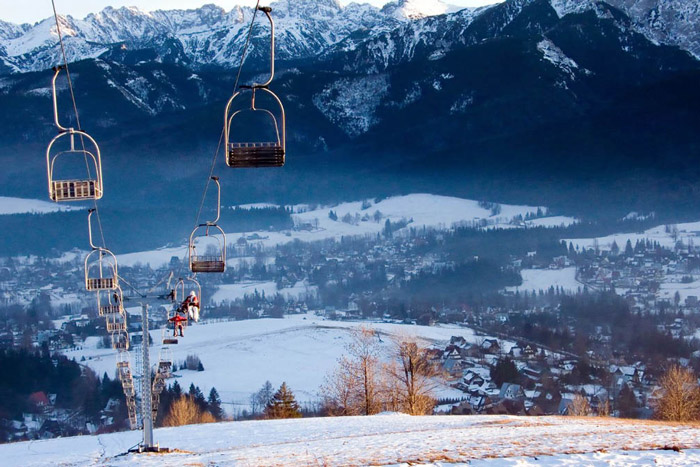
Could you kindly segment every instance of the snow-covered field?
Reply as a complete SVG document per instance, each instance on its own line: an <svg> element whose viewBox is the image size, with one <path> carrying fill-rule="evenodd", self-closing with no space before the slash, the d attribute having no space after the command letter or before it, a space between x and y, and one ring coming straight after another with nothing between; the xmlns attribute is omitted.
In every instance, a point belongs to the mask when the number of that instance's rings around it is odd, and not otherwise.
<svg viewBox="0 0 700 467"><path fill-rule="evenodd" d="M615 234L603 237L594 238L572 239L564 240L568 243L573 243L574 247L587 248L593 248L597 245L600 250L610 250L614 241L623 252L628 239L633 247L637 241L648 240L659 243L663 247L669 248L673 249L676 241L680 241L686 245L690 242L696 244L700 244L700 222L691 222L671 225L667 227L666 225L660 225L639 233L625 233Z"/></svg>
<svg viewBox="0 0 700 467"><path fill-rule="evenodd" d="M0 196L0 215L19 214L30 213L39 214L71 210L76 208L63 204L59 204L41 200L9 197L4 197Z"/></svg>
<svg viewBox="0 0 700 467"><path fill-rule="evenodd" d="M505 290L512 291L519 291L538 292L541 290L546 292L551 287L559 287L568 292L576 292L583 288L583 284L579 283L576 279L576 267L569 267L561 269L524 269L520 271L523 281L522 286L508 287Z"/></svg>
<svg viewBox="0 0 700 467"><path fill-rule="evenodd" d="M264 231L227 233L228 242L232 243L241 237L249 237L249 243L259 244L265 247L272 247L298 240L308 242L329 239L339 239L344 236L375 235L383 230L387 219L394 223L412 220L410 224L394 233L398 234L411 228L425 228L447 229L457 225L475 222L489 228L501 227L508 228L527 226L539 226L554 227L574 223L577 219L561 216L556 216L531 220L524 223L513 223L513 217L537 214L538 206L500 204L500 213L493 215L491 210L480 207L478 201L428 194L409 194L409 195L389 197L375 203L371 200L362 201L348 202L332 206L317 207L312 209L305 205L292 206L292 217L298 228L293 230L278 232L270 232ZM183 246L119 255L118 260L120 264L131 266L137 263L150 264L153 269L167 264L173 256L183 257L188 248ZM244 208L269 206L262 203L255 205L243 205ZM337 215L337 222L328 217L331 210ZM380 213L375 221L374 215ZM547 208L540 207L544 212ZM253 241L250 237L258 238Z"/></svg>
<svg viewBox="0 0 700 467"><path fill-rule="evenodd" d="M415 417L399 414L382 414L374 416L232 422L157 429L153 438L163 447L176 448L176 452L157 454L125 454L127 450L141 441L140 432L128 432L0 445L0 457L6 466L75 466L102 465L178 466L187 465L295 466L308 465L341 466L384 465L406 466L411 465L435 466L458 465L568 466L575 465L600 466L606 465L627 466L692 466L700 464L700 429L695 425L677 425L603 418L482 416L437 416Z"/></svg>
<svg viewBox="0 0 700 467"><path fill-rule="evenodd" d="M302 281L297 282L294 286L285 288L279 289L274 281L251 281L232 284L225 284L218 286L218 290L214 294L211 299L212 303L217 304L227 301L233 301L238 299L242 299L247 295L255 295L256 292L261 295L264 293L266 297L272 297L278 293L287 299L295 299L307 297L315 297L318 292L318 287L310 285Z"/></svg>
<svg viewBox="0 0 700 467"><path fill-rule="evenodd" d="M335 367L337 359L344 353L344 345L349 339L349 330L361 324L355 322L326 320L312 314L287 316L283 319L264 319L196 324L187 328L179 344L171 346L175 362L184 360L188 354L197 354L202 361L205 371L199 372L186 370L177 372L177 382L186 389L192 383L200 387L206 395L213 385L220 394L225 408L229 413L248 408L250 394L256 391L269 379L276 388L285 380L301 403L319 401L318 391L327 373ZM380 332L380 346L388 352L391 345L391 336L402 335L421 337L429 344L433 342L446 342L454 335L464 336L470 343L478 340L471 329L454 326L424 326L362 322ZM94 348L95 341L92 346L85 345L82 350L66 352L67 357L80 361L85 355L87 364L101 375L104 371L113 376L115 369L115 350ZM161 340L161 330L152 330L151 335L156 343L151 350L151 361L156 362ZM507 351L513 343L501 342ZM445 395L452 395L452 388L445 388Z"/></svg>

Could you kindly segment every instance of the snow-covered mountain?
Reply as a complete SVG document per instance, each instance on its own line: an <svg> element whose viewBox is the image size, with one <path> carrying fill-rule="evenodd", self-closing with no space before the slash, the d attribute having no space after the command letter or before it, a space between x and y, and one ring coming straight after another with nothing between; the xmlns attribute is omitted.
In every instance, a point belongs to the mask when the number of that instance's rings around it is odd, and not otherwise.
<svg viewBox="0 0 700 467"><path fill-rule="evenodd" d="M501 17L488 28L488 35L495 36L516 19L523 8L535 4L546 4L560 16L588 11L606 12L605 3L588 0L507 0L504 4L484 8L460 10L441 0L396 0L379 9L366 4L353 3L344 7L335 0L284 0L272 3L277 29L277 52L280 59L301 59L358 49L359 44L368 42L366 53L372 61L386 65L401 59L411 58L415 48L431 45L436 53L441 53L455 43L464 44L475 38L464 35L466 27L477 17L489 10L499 11ZM112 51L151 49L157 52L156 60L187 63L195 69L217 66L232 67L238 62L246 32L253 10L235 6L230 12L213 5L206 5L198 9L145 12L134 7L108 8L82 19L64 16L60 19L69 61L99 57ZM700 3L683 0L608 0L608 4L620 9L631 18L631 28L657 43L675 45L700 58ZM53 17L32 25L17 25L0 21L0 73L14 73L47 69L60 62L57 33ZM255 24L251 55L261 57L265 55L268 28L261 17Z"/></svg>
<svg viewBox="0 0 700 467"><path fill-rule="evenodd" d="M212 65L231 66L238 61L252 13L252 8L234 7L230 12L213 5L206 5L196 10L177 10L146 12L133 7L113 8L109 7L96 14L91 14L81 20L68 16L61 16L61 27L69 59L74 60L99 56L115 46L126 50L152 49L161 50L171 42L175 42L196 69ZM392 29L406 17L384 13L368 4L352 4L344 8L335 0L287 0L271 3L277 29L277 54L280 59L301 58L312 56L353 34L360 34L364 31ZM59 62L56 28L52 17L32 26L24 25L20 26L0 22L0 50L5 49L5 59L21 71L34 71L48 68ZM254 28L251 55L265 53L269 32L263 16L259 15Z"/></svg>

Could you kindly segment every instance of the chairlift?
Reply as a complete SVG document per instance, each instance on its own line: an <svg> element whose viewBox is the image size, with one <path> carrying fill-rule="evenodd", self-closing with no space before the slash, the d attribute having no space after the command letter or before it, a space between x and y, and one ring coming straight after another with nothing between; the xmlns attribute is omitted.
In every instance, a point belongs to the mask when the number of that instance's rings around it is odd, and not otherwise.
<svg viewBox="0 0 700 467"><path fill-rule="evenodd" d="M114 313L106 316L106 328L108 333L127 332L127 325L126 318L125 314L118 313Z"/></svg>
<svg viewBox="0 0 700 467"><path fill-rule="evenodd" d="M257 10L264 12L268 19L271 27L270 42L271 57L269 78L263 83L254 83L250 85L240 85L228 102L225 111L224 127L227 152L226 164L230 167L237 168L280 167L284 165L286 149L286 119L283 104L277 95L268 88L274 77L275 44L274 35L274 22L270 14L272 10L268 7L258 7ZM270 130L275 134L274 141L243 141L233 125L235 119L237 124L245 114L257 113L266 117ZM270 95L274 104L274 112L270 109L256 106L256 91L262 91L263 95ZM249 93L251 97L250 108L233 110L232 104L238 97Z"/></svg>
<svg viewBox="0 0 700 467"><path fill-rule="evenodd" d="M88 291L112 290L119 288L117 270L117 260L115 255L107 249L95 246L92 239L91 219L94 209L90 209L88 217L89 235L89 240L92 251L85 257L85 284Z"/></svg>
<svg viewBox="0 0 700 467"><path fill-rule="evenodd" d="M201 290L201 284L196 280L196 276L192 276L185 278L180 278L178 281L174 290L175 303L181 305L185 300L187 296L187 290L194 291L199 301L199 306L194 307L193 311L188 310L188 317L198 323L202 303Z"/></svg>
<svg viewBox="0 0 700 467"><path fill-rule="evenodd" d="M94 139L84 131L62 126L59 121L58 111L56 81L61 70L66 67L54 67L54 74L52 82L54 115L54 122L60 132L49 143L46 153L49 196L51 200L58 202L69 201L97 200L103 197L103 188L101 158L99 147ZM56 167L70 166L71 158L73 162L84 158L87 172L86 176L80 177L73 173L73 177L67 177L63 174L57 176ZM76 145L76 137L79 141Z"/></svg>
<svg viewBox="0 0 700 467"><path fill-rule="evenodd" d="M103 294L107 296L106 300L102 299L103 293L99 291L97 293L97 300L99 316L107 316L113 314L125 314L125 311L123 307L123 293L120 287L118 287L112 292L111 290Z"/></svg>
<svg viewBox="0 0 700 467"><path fill-rule="evenodd" d="M217 184L217 215L215 220L200 224L192 231L189 242L189 268L192 273L221 273L225 271L226 263L226 237L222 228L216 224L220 217L220 209L221 189L218 177L210 177ZM196 248L198 238L200 242L200 250L202 246L201 240L208 237L210 239L208 246L213 248L213 253L210 251L198 252Z"/></svg>
<svg viewBox="0 0 700 467"><path fill-rule="evenodd" d="M117 350L128 350L130 346L129 336L127 332L123 331L118 331L111 334L112 347Z"/></svg>

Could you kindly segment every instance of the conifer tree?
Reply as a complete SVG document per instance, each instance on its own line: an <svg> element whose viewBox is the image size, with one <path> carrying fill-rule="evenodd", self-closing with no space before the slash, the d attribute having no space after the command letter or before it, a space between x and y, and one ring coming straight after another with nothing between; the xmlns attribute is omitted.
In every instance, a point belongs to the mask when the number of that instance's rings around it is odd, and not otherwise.
<svg viewBox="0 0 700 467"><path fill-rule="evenodd" d="M280 387L266 407L264 412L266 417L272 419L295 418L301 418L301 413L299 407L291 390L287 386L284 381Z"/></svg>
<svg viewBox="0 0 700 467"><path fill-rule="evenodd" d="M216 389L213 386L209 394L208 401L208 408L210 412L216 420L221 420L224 415L223 411L221 407L221 400L219 395Z"/></svg>

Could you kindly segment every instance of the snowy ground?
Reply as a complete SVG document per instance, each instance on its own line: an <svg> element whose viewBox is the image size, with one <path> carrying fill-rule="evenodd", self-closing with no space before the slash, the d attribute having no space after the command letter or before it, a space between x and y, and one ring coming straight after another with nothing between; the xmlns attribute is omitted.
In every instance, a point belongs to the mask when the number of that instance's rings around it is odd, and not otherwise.
<svg viewBox="0 0 700 467"><path fill-rule="evenodd" d="M561 269L524 269L520 271L523 281L522 286L507 287L506 290L511 291L518 291L538 292L541 290L546 291L551 287L559 287L568 292L576 292L583 288L583 284L579 283L576 279L576 267L569 267Z"/></svg>
<svg viewBox="0 0 700 467"><path fill-rule="evenodd" d="M393 223L414 220L402 230L412 228L419 229L423 228L448 229L456 225L464 225L474 223L490 228L500 227L511 228L526 226L533 227L539 226L552 227L571 224L577 221L572 217L558 216L536 219L519 223L512 220L517 216L525 216L537 213L538 207L522 205L500 205L500 213L493 215L490 210L480 207L478 201L428 194L409 194L409 195L389 197L376 203L368 199L363 210L363 201L341 203L334 206L317 207L313 209L306 205L289 206L294 213L292 217L297 228L289 231L273 232L264 231L226 233L229 245L242 237L248 238L249 243L260 244L265 247L272 247L298 240L308 242L347 236L375 235L383 230L387 219ZM154 268L160 267L168 263L172 256L183 257L187 252L186 246L176 247L119 255L118 260L120 264L131 266L137 263L149 264ZM244 205L243 208L269 206L263 202L255 205ZM331 210L337 215L338 220L334 221L328 217ZM381 213L375 222L374 217L376 212ZM341 221L346 217L353 220L346 222ZM544 212L547 208L540 207ZM250 237L258 238L253 241Z"/></svg>
<svg viewBox="0 0 700 467"><path fill-rule="evenodd" d="M620 251L624 251L627 240L630 240L633 247L638 240L648 240L657 242L663 247L674 249L674 234L677 240L688 246L689 241L695 244L700 244L700 222L691 222L672 225L668 226L662 225L654 227L642 232L634 233L624 233L595 238L571 239L565 240L568 246L569 242L573 243L574 247L587 248L595 248L596 244L600 250L610 250L614 241L617 244Z"/></svg>
<svg viewBox="0 0 700 467"><path fill-rule="evenodd" d="M247 295L255 295L255 292L262 295L264 291L265 297L272 297L278 293L287 299L297 299L307 297L315 297L318 292L318 287L310 285L302 281L297 282L294 286L285 288L279 289L274 281L251 281L232 284L225 284L218 286L218 290L214 294L211 300L213 304L220 304L226 301L233 301L238 299L242 299Z"/></svg>
<svg viewBox="0 0 700 467"><path fill-rule="evenodd" d="M46 201L31 199L8 197L4 197L0 196L0 215L32 213L39 214L76 209L73 207Z"/></svg>
<svg viewBox="0 0 700 467"><path fill-rule="evenodd" d="M414 417L398 414L383 414L378 416L235 422L156 429L154 439L163 447L177 448L176 452L160 454L124 454L141 440L139 431L0 445L0 456L6 466L17 466L161 465L174 466L191 465L292 466L306 465L345 466L368 465L424 466L467 465L531 465L562 466L579 465L600 466L604 465L633 466L650 465L691 466L700 464L700 429L696 426L676 425L602 418L482 416L450 416Z"/></svg>
<svg viewBox="0 0 700 467"><path fill-rule="evenodd" d="M189 353L199 355L205 369L203 372L185 370L177 372L179 384L186 389L192 383L200 387L206 396L212 386L216 387L229 414L248 408L250 394L256 391L269 379L276 388L285 380L303 404L320 400L318 391L327 373L335 367L337 360L344 352L344 345L349 339L349 330L362 324L380 331L381 346L387 353L391 346L391 336L403 335L416 336L425 340L426 344L448 342L451 336L463 336L469 342L479 341L471 329L454 326L422 326L385 323L362 323L326 320L312 314L287 316L283 319L265 319L195 324L186 329L179 344L171 346L175 362L184 360ZM105 372L112 376L115 370L115 350L95 348L96 340L91 347L87 342L81 350L65 352L68 357L79 361L85 355L85 363L101 375ZM157 344L151 348L151 362L157 359L162 335L161 330L152 330L151 336ZM443 396L453 396L453 389L445 387ZM508 350L513 343L501 340L501 346Z"/></svg>

